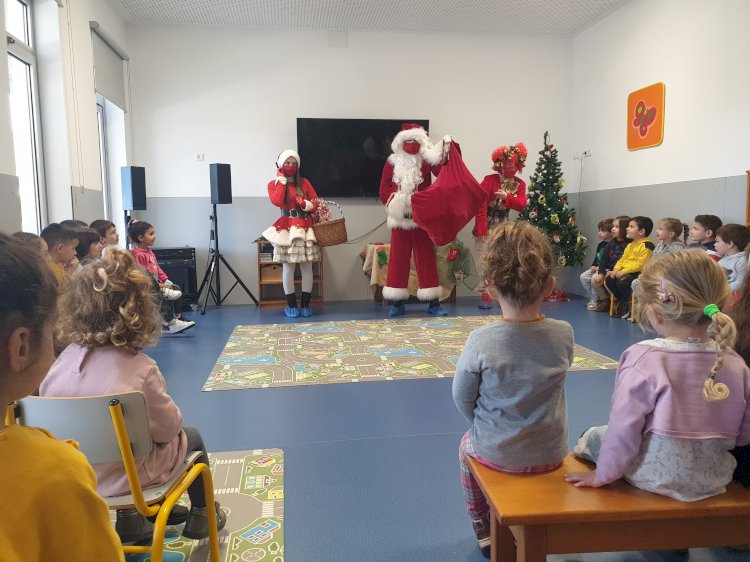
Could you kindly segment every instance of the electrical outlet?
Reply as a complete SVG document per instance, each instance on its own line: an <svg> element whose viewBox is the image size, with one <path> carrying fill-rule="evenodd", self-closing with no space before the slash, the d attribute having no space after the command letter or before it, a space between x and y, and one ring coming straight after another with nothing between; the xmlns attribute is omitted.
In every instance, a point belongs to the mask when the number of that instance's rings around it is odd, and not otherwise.
<svg viewBox="0 0 750 562"><path fill-rule="evenodd" d="M195 161L200 162L204 161L204 153L195 153Z"/></svg>
<svg viewBox="0 0 750 562"><path fill-rule="evenodd" d="M592 155L591 150L584 150L582 154L583 159L584 158L591 157Z"/></svg>

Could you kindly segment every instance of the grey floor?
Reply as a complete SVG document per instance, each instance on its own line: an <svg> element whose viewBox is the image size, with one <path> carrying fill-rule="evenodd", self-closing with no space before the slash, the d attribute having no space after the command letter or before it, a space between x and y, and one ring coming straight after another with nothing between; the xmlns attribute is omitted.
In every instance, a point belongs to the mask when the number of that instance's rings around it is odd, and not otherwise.
<svg viewBox="0 0 750 562"><path fill-rule="evenodd" d="M167 381L169 391L184 413L187 425L199 427L211 452L278 447L285 451L285 547L287 562L482 561L463 503L458 473L457 446L468 426L451 401L451 379L410 380L201 393L201 389L235 325L288 322L279 309L259 309L254 306L208 308L206 315L192 314L198 325L183 335L163 338L156 349L147 350L157 361ZM635 324L585 310L584 300L544 304L544 314L572 323L578 343L616 359L631 344L645 337ZM584 371L569 373L566 385L571 441L590 425L606 423L615 371ZM694 549L688 552L644 552L549 555L549 561L706 561L750 560L750 554L724 549ZM327 304L307 321L319 321L385 318L386 309L368 300ZM451 315L498 314L477 309L478 298L461 298L456 305L446 305ZM407 318L426 315L426 305L408 305Z"/></svg>

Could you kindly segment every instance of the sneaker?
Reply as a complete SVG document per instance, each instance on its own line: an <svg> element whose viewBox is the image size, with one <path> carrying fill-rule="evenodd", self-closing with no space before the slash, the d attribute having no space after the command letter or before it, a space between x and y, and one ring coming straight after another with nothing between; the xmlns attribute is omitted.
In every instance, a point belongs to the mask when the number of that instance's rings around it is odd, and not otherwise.
<svg viewBox="0 0 750 562"><path fill-rule="evenodd" d="M287 317L291 318L295 318L299 317L299 309L295 307L293 308L288 306L284 308L284 313Z"/></svg>
<svg viewBox="0 0 750 562"><path fill-rule="evenodd" d="M177 319L174 319L167 324L163 326L163 334L175 334L180 333L195 326L195 323L191 321L185 321Z"/></svg>
<svg viewBox="0 0 750 562"><path fill-rule="evenodd" d="M128 543L151 540L153 534L153 524L144 516L137 512L136 508L125 509L117 510L115 529L122 543Z"/></svg>
<svg viewBox="0 0 750 562"><path fill-rule="evenodd" d="M303 317L311 317L313 313L312 314L312 310L308 307L303 307L299 309L300 315Z"/></svg>
<svg viewBox="0 0 750 562"><path fill-rule="evenodd" d="M607 299L600 299L597 303L596 307L594 310L598 312L608 312L610 308L610 301Z"/></svg>
<svg viewBox="0 0 750 562"><path fill-rule="evenodd" d="M392 305L389 309L388 315L392 317L403 315L405 314L405 305L401 304L403 305Z"/></svg>
<svg viewBox="0 0 750 562"><path fill-rule="evenodd" d="M624 312L620 317L622 319L629 319L631 314L631 310L630 312L629 308L626 308L625 307Z"/></svg>
<svg viewBox="0 0 750 562"><path fill-rule="evenodd" d="M596 310L598 304L598 300L596 299L591 299L587 304L587 309L592 311Z"/></svg>
<svg viewBox="0 0 750 562"><path fill-rule="evenodd" d="M430 315L443 317L441 316L447 316L448 312L439 304L436 304L438 305L428 307L428 312Z"/></svg>
<svg viewBox="0 0 750 562"><path fill-rule="evenodd" d="M167 521L167 525L178 525L184 523L187 519L189 515L190 511L187 507L176 503L173 507L168 517ZM152 516L147 518L150 522L155 523L156 519L156 516Z"/></svg>
<svg viewBox="0 0 750 562"><path fill-rule="evenodd" d="M168 301L172 301L180 299L182 296L182 292L178 290L167 287L163 287L161 290L163 298Z"/></svg>
<svg viewBox="0 0 750 562"><path fill-rule="evenodd" d="M202 508L192 507L189 514L182 533L182 536L195 540L199 540L208 537L209 531L207 517L207 507ZM224 528L227 519L225 514L221 508L219 502L215 502L217 522L217 530L220 531Z"/></svg>

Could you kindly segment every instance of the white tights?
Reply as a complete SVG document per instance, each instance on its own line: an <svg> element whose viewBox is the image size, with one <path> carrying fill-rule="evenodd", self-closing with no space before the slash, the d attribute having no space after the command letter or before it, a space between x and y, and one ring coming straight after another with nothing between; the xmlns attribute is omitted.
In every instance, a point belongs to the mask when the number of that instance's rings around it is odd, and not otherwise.
<svg viewBox="0 0 750 562"><path fill-rule="evenodd" d="M284 292L286 294L291 294L295 293L295 286L294 282L295 266L298 264L292 263L282 263L282 276ZM302 279L302 292L312 293L313 282L312 262L299 263Z"/></svg>

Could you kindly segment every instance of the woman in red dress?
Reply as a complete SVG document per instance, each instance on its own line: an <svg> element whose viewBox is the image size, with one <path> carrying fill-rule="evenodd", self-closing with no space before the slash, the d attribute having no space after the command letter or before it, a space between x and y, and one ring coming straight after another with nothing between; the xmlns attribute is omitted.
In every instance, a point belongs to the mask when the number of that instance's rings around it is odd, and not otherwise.
<svg viewBox="0 0 750 562"><path fill-rule="evenodd" d="M299 316L308 317L312 315L310 304L313 281L312 262L320 260L320 250L312 227L313 223L311 216L318 208L312 201L318 198L310 182L299 175L300 157L294 150L284 150L277 159L277 177L268 184L269 197L272 203L281 209L281 217L270 227L262 235L274 245L273 261L282 263L283 272L282 277L284 290L287 300L287 306L283 311L288 317L295 318ZM300 265L302 281L302 294L301 309L297 308L294 278L296 264Z"/></svg>

